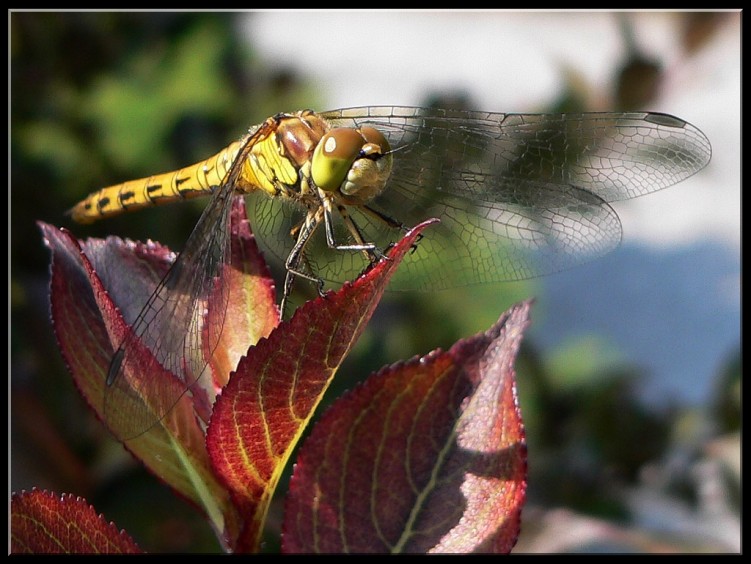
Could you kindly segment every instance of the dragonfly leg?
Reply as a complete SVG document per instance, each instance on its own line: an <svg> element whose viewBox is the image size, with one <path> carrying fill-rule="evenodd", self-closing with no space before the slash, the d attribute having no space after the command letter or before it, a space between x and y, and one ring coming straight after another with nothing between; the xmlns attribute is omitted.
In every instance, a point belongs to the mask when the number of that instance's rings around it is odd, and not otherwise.
<svg viewBox="0 0 751 564"><path fill-rule="evenodd" d="M285 278L283 289L283 295L280 304L280 319L284 320L288 300L294 286L294 282L297 276L302 274L301 272L288 269ZM317 289L320 296L324 296L324 291L323 289L324 285L323 280L310 277L304 276L317 284Z"/></svg>
<svg viewBox="0 0 751 564"><path fill-rule="evenodd" d="M361 205L360 209L366 212L387 225L392 228L401 230L405 232L408 231L408 227L401 222L367 205Z"/></svg>
<svg viewBox="0 0 751 564"><path fill-rule="evenodd" d="M360 209L392 228L400 230L405 233L410 229L406 225L386 214L367 205L361 205ZM411 246L411 252L415 252L418 244L424 235L420 234ZM393 246L393 242L391 246Z"/></svg>
<svg viewBox="0 0 751 564"><path fill-rule="evenodd" d="M359 228L347 211L346 206L339 204L337 210L344 223L355 241L355 244L342 245L336 242L333 231L333 221L330 209L328 205L324 205L324 218L327 244L330 248L342 251L362 251L366 258L372 263L376 263L380 259L386 257L383 253L374 243L366 242Z"/></svg>
<svg viewBox="0 0 751 564"><path fill-rule="evenodd" d="M286 272L282 298L280 305L280 315L283 320L288 299L292 291L296 277L298 276L313 282L317 285L319 295L323 296L324 281L318 277L305 271L301 268L301 264L307 261L304 252L305 247L310 238L315 231L320 221L318 217L319 210L314 211L309 211L304 221L291 230L294 237L296 235L296 242L289 254L285 263Z"/></svg>

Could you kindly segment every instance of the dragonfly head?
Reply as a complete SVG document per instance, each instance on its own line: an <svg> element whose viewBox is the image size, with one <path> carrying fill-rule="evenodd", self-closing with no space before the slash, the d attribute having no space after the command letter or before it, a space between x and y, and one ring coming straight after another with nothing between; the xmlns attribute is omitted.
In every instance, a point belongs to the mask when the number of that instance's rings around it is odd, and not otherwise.
<svg viewBox="0 0 751 564"><path fill-rule="evenodd" d="M383 134L375 128L366 126L361 128L334 128L321 138L314 152L311 165L311 174L314 182L321 189L327 192L338 192L352 203L363 203L373 198L383 190L391 172L393 160L389 143Z"/></svg>

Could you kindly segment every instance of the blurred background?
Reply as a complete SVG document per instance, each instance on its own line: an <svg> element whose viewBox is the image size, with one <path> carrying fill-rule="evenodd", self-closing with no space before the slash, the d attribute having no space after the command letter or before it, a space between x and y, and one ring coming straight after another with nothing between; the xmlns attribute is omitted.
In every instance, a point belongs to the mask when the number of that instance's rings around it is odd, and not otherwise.
<svg viewBox="0 0 751 564"><path fill-rule="evenodd" d="M495 12L281 11L238 13L66 13L10 12L9 350L9 492L35 487L81 495L149 551L216 551L219 546L198 513L140 469L86 409L64 367L50 327L47 297L49 258L35 221L68 227L79 237L117 236L160 241L180 251L206 200L142 211L84 227L75 225L63 213L98 187L185 166L214 153L275 112L366 105L436 105L504 112L648 110L675 114L702 129L713 145L712 163L697 176L667 190L614 206L624 222L624 242L616 252L594 263L530 282L470 287L428 295L388 293L363 337L334 380L332 399L384 365L441 347L488 328L512 302L535 295L534 317L517 366L519 395L528 435L530 476L518 552L740 552L740 12ZM267 550L276 551L280 513L270 518Z"/></svg>

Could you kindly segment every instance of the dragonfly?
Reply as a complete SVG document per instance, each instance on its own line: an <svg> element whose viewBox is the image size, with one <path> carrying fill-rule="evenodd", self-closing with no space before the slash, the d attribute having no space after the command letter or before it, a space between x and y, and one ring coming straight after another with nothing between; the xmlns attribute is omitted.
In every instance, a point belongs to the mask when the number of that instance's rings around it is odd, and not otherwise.
<svg viewBox="0 0 751 564"><path fill-rule="evenodd" d="M182 169L104 188L88 196L71 210L72 218L82 224L149 206L209 195L210 199L184 247L135 320L129 334L114 353L105 385L105 416L126 435L138 436L160 420L207 368L207 359L197 351L216 349L222 326L202 330L195 321L219 283L219 298L211 297L213 307L226 307L227 297L218 275L229 259L229 212L234 195L247 195L249 220L264 250L283 262L286 272L280 309L282 314L296 278L311 280L322 290L324 281L341 282L355 277L376 260L410 227L431 217L441 220L426 231L391 279L390 289L433 291L472 284L526 279L556 272L607 254L621 242L622 225L611 203L640 196L680 183L705 167L711 158L711 145L700 129L673 115L650 112L558 114L528 114L391 106L368 106L317 113L311 110L278 114L250 128L247 134L208 159ZM165 386L160 392L168 395L161 413L143 406L138 382L123 375L137 363L136 342L145 343L158 362L182 382L177 390ZM120 406L107 413L107 404Z"/></svg>

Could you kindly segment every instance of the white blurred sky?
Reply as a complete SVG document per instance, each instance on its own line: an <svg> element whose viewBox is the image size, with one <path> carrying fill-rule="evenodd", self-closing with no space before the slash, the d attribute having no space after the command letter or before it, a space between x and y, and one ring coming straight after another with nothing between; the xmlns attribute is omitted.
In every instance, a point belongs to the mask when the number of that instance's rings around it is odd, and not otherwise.
<svg viewBox="0 0 751 564"><path fill-rule="evenodd" d="M556 98L563 83L564 73L570 70L580 74L595 92L595 109L610 109L605 87L613 82L611 73L626 51L616 18L609 12L409 11L278 11L253 13L243 20L247 38L264 64L294 68L316 84L328 106L319 110L360 105L419 105L427 94L443 90L468 92L480 110L526 112L538 111ZM647 109L675 114L701 128L713 145L713 160L703 172L679 186L616 206L624 224L624 240L657 246L687 244L706 238L718 239L735 249L740 249L740 13L731 14L707 47L689 59L678 50L679 22L674 13L630 12L637 44L644 53L659 58L668 72L660 99Z"/></svg>

